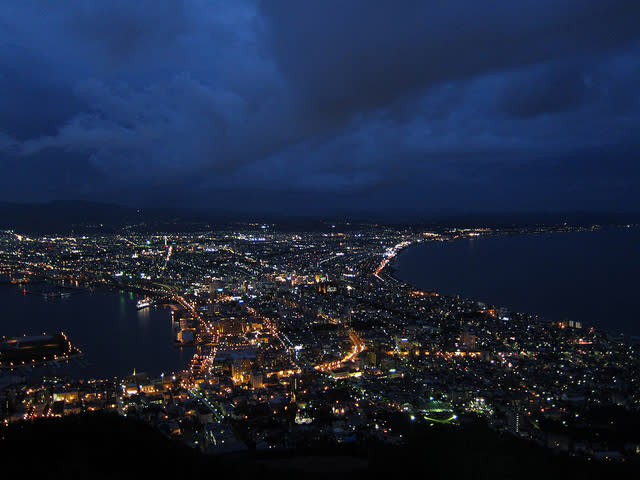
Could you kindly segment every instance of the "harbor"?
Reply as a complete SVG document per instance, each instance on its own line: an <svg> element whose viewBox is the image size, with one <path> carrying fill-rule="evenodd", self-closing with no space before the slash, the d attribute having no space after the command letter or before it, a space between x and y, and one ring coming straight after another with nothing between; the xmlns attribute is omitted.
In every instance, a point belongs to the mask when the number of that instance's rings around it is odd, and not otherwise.
<svg viewBox="0 0 640 480"><path fill-rule="evenodd" d="M65 373L70 373L79 378L106 378L130 374L134 368L154 374L177 371L187 367L192 355L189 349L176 348L176 337L170 308L159 301L138 310L137 303L145 297L133 292L125 291L79 289L71 295L38 295L25 292L24 285L0 285L0 300L6 306L0 317L0 327L5 339L38 336L44 333L63 331L78 349L83 352L83 357L69 356L68 361L42 362L32 365Z"/></svg>
<svg viewBox="0 0 640 480"><path fill-rule="evenodd" d="M83 352L72 344L70 340L64 332L60 332L53 335L47 335L14 337L0 341L0 369L14 370L48 365L58 367L72 359L82 358Z"/></svg>

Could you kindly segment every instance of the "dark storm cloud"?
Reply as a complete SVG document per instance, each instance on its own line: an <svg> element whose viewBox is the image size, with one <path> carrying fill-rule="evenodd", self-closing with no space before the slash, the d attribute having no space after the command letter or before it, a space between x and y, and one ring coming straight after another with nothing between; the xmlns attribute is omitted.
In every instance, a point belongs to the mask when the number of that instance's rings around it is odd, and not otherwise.
<svg viewBox="0 0 640 480"><path fill-rule="evenodd" d="M272 25L271 36L279 61L304 105L314 115L328 121L367 108L383 106L403 95L440 82L470 77L496 70L503 70L587 52L607 50L638 38L639 3L622 0L607 1L553 0L510 2L504 0L436 2L400 1L392 3L384 2L327 0L322 2L269 1L261 3Z"/></svg>
<svg viewBox="0 0 640 480"><path fill-rule="evenodd" d="M85 198L133 203L166 202L246 210L307 212L316 214L405 210L417 213L451 209L549 208L572 208L577 204L625 208L640 208L632 192L640 177L631 160L639 151L640 98L637 83L640 73L640 2L623 1L556 0L415 2L327 1L319 2L244 1L70 1L55 3L33 0L0 3L0 164L6 173L2 185L5 198Z"/></svg>
<svg viewBox="0 0 640 480"><path fill-rule="evenodd" d="M256 39L259 22L248 6L230 5L223 11L215 11L209 2L192 3L155 2L83 2L56 7L35 3L13 11L15 20L29 24L30 28L14 34L14 41L40 62L32 61L35 70L59 68L67 88L65 93L83 107L56 124L53 133L32 136L22 142L22 153L30 157L49 149L59 149L74 153L84 153L92 165L104 173L104 181L115 185L132 184L142 175L149 181L155 182L167 177L187 178L204 170L214 172L232 169L277 144L283 136L274 127L286 114L284 94L270 60L263 57ZM32 117L68 109L58 103L53 81L60 82L55 75L43 78L35 74L40 92L52 102L26 109L24 114ZM15 82L8 88L25 102L31 95L20 95L21 85ZM39 35L42 42L32 41L35 27L43 27ZM10 56L14 45L4 45L5 58ZM37 11L42 18L35 25L30 21Z"/></svg>
<svg viewBox="0 0 640 480"><path fill-rule="evenodd" d="M189 26L184 4L174 1L159 1L155 2L116 0L108 3L80 2L64 21L67 31L84 39L97 55L101 55L117 64L133 60L144 61L144 58L155 51L162 56L164 49L171 48L177 37L185 33Z"/></svg>
<svg viewBox="0 0 640 480"><path fill-rule="evenodd" d="M503 94L502 103L507 114L519 117L530 117L567 110L580 105L584 101L587 88L587 79L580 66L563 64L558 65L546 66L536 72L527 72L519 75L508 85Z"/></svg>

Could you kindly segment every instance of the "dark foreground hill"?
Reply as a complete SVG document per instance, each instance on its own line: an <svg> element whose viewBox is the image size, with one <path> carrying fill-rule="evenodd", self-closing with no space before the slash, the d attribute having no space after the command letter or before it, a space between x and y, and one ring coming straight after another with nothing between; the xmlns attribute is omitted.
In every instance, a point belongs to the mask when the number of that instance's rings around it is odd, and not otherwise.
<svg viewBox="0 0 640 480"><path fill-rule="evenodd" d="M417 470L422 478L514 479L533 478L614 478L637 471L637 463L610 464L564 456L510 437L504 437L482 426L474 426L454 429L436 428L414 435L408 446L396 447L373 445L366 447L333 447L320 450L271 453L250 453L215 457L207 456L165 437L147 425L115 415L105 414L86 414L64 418L15 423L0 429L0 470L5 478L190 478L229 475L244 477L268 474L302 475L306 478L333 476L356 478L383 473L398 476L410 475Z"/></svg>

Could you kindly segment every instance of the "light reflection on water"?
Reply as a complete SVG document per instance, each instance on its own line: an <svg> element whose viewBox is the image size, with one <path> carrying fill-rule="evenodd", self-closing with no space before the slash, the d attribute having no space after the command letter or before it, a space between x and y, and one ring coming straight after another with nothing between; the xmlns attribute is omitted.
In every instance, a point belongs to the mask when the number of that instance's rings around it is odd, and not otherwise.
<svg viewBox="0 0 640 480"><path fill-rule="evenodd" d="M142 326L146 329L148 325L150 317L150 308L143 308L145 309L141 309L137 310L137 314L138 320Z"/></svg>
<svg viewBox="0 0 640 480"><path fill-rule="evenodd" d="M187 366L192 354L192 349L179 349L175 347L171 319L171 311L167 308L155 307L138 310L136 306L137 296L129 292L87 291L67 297L47 297L25 294L22 287L0 285L0 301L3 307L0 311L0 336L15 336L40 334L44 331L50 334L61 331L67 333L72 342L85 353L84 359L90 366L71 373L75 376L84 378L121 376L131 373L133 366L140 372L144 371L154 375L180 370Z"/></svg>

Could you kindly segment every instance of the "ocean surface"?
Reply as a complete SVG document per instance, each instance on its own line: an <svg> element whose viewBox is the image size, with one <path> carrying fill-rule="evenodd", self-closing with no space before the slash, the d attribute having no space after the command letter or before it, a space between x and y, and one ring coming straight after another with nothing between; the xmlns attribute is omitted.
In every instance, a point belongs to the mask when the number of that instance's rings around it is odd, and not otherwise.
<svg viewBox="0 0 640 480"><path fill-rule="evenodd" d="M128 292L121 293L105 291L82 291L65 298L46 298L42 295L25 294L22 287L11 285L0 285L0 336L10 337L14 336L48 334L64 331L74 345L78 346L85 354L81 362L87 366L80 366L73 361L61 371L70 373L77 378L104 378L125 376L135 371L156 375L186 368L194 351L175 347L170 310L162 307L152 307L137 311L136 304L138 297ZM41 371L44 367L35 370Z"/></svg>
<svg viewBox="0 0 640 480"><path fill-rule="evenodd" d="M433 290L445 295L457 295L515 311L534 314L548 320L570 319L614 333L640 335L640 228L604 228L591 232L579 232L489 236L445 242L426 242L408 248L399 254L394 264L397 277L422 289Z"/></svg>

